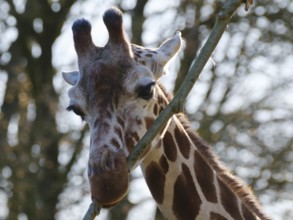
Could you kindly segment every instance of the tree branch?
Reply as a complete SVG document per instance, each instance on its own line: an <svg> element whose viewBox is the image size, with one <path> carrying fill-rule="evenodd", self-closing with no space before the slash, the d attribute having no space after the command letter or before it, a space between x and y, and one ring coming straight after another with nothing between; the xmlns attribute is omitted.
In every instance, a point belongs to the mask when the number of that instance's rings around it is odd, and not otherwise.
<svg viewBox="0 0 293 220"><path fill-rule="evenodd" d="M240 6L243 2L240 0L228 0L218 14L218 18L212 30L210 35L200 53L193 63L185 79L180 87L177 92L175 96L169 104L154 122L151 127L146 133L136 146L133 151L128 158L128 166L130 171L136 166L139 159L140 155L143 155L146 148L151 142L156 135L165 125L175 112L177 113L183 108L184 102L187 96L197 80L202 70L209 59L211 55L218 43L228 24L230 19ZM246 5L251 2L243 1Z"/></svg>
<svg viewBox="0 0 293 220"><path fill-rule="evenodd" d="M98 215L99 215L101 208L98 204L93 201L90 205L84 217L83 216L83 220L94 220L94 218Z"/></svg>
<svg viewBox="0 0 293 220"><path fill-rule="evenodd" d="M67 178L67 176L75 162L76 162L76 159L78 155L81 152L82 148L82 144L83 146L82 142L84 138L86 131L87 133L88 127L84 127L81 131L81 133L79 138L74 144L74 148L73 146L74 152L71 158L65 168L64 177Z"/></svg>

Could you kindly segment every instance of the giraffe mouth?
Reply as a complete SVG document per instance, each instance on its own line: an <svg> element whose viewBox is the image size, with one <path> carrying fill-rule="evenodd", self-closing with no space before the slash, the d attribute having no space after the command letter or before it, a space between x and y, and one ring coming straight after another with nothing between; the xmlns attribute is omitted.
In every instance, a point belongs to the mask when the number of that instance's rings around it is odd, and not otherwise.
<svg viewBox="0 0 293 220"><path fill-rule="evenodd" d="M104 208L108 209L113 207L120 202L118 200L118 202L111 204L106 205L102 205L102 208Z"/></svg>
<svg viewBox="0 0 293 220"><path fill-rule="evenodd" d="M93 201L105 208L109 208L117 204L128 192L129 178L127 162L125 155L122 151L117 152L113 152L107 149L102 149L99 153L99 157L94 157L91 155L89 160L88 167L88 176L90 184L91 192L91 196Z"/></svg>

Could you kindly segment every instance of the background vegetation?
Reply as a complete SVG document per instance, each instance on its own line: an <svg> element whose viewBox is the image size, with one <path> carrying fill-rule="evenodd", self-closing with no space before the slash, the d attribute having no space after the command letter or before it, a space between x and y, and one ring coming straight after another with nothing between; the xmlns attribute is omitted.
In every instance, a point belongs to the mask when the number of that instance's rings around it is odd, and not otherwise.
<svg viewBox="0 0 293 220"><path fill-rule="evenodd" d="M74 19L85 17L93 21L94 42L102 44L106 42L105 29L99 28L102 14L109 5L116 5L124 11L125 26L129 37L133 43L150 46L156 46L165 39L173 35L176 30L180 30L185 41L185 47L170 67L170 73L162 81L170 91L176 91L188 69L194 56L200 49L215 21L217 11L222 6L222 1L210 0L177 0L173 1L137 0L108 1L78 0L0 0L0 201L0 219L62 219L67 218L80 219L86 210L90 201L86 170L88 154L88 127L64 112L68 101L66 92L67 88L60 78L61 70L76 69L76 61L70 27ZM211 144L220 157L237 175L242 177L253 188L268 212L275 219L293 219L292 203L293 199L293 58L293 2L289 0L258 0L247 14L242 7L233 18L217 49L186 102L186 112L195 128L205 140ZM134 219L133 210L152 200L147 196L136 198L138 194L146 194L136 185L142 183L142 177L136 171L133 176L133 186L128 197L121 204L107 212L102 213L101 219ZM140 215L154 215L153 219L162 219L158 211L139 209Z"/></svg>

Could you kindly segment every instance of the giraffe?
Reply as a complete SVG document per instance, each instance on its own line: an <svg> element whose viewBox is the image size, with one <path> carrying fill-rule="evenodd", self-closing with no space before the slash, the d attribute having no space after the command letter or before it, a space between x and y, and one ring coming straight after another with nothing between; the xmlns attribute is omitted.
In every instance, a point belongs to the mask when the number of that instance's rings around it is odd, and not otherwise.
<svg viewBox="0 0 293 220"><path fill-rule="evenodd" d="M170 101L171 97L157 81L165 73L164 68L171 58L175 56L181 47L181 35L179 31L171 38L162 43L160 47L152 49L130 44L124 33L122 14L117 8L111 8L104 13L103 19L109 33L109 40L103 48L95 46L91 37L91 24L85 19L76 20L72 26L75 48L78 58L79 71L63 73L64 80L72 86L68 93L70 103L67 110L72 111L88 123L90 128L90 152L88 164L88 174L93 201L106 208L114 206L127 194L129 183L129 174L126 158L131 152L153 122ZM145 153L141 155L137 164L141 167L146 182L155 201L166 219L191 220L211 219L218 220L230 219L240 220L269 219L264 213L257 200L249 188L236 177L232 175L226 167L221 164L211 149L193 130L183 114L179 113L171 117L164 128L157 135L148 147Z"/></svg>

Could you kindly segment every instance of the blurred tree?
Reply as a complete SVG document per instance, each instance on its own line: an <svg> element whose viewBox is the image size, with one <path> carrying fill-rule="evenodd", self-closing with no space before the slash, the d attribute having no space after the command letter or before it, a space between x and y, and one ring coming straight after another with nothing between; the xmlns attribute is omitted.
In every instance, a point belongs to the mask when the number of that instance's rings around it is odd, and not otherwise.
<svg viewBox="0 0 293 220"><path fill-rule="evenodd" d="M232 170L248 182L267 206L274 201L280 202L293 200L293 171L292 162L293 135L292 70L292 35L293 3L289 0L278 1L266 0L258 0L247 15L242 8L233 19L219 46L186 103L186 111L194 126L207 142L212 143L213 148ZM60 34L62 28L76 1L71 0L63 1L36 1L30 0L24 1L0 0L0 74L1 80L0 93L4 93L0 119L0 188L8 200L8 219L17 219L21 216L25 216L29 219L48 219L61 218L60 213L75 203L79 203L84 194L88 195L88 187L85 172L87 152L81 148L86 137L87 126L79 130L69 129L65 133L59 129L58 118L61 91L57 91L53 85L56 70L52 63L52 46ZM121 7L132 20L130 34L134 43L155 46L178 30L182 31L185 42L177 75L174 78L174 92L178 89L194 57L198 52L214 24L217 11L222 6L221 1L212 0L198 1L187 0L177 1L135 1L118 0L111 2ZM109 211L108 219L125 219L135 205L127 197L123 202ZM282 219L290 219L293 215L292 209L285 209L275 213ZM80 184L72 184L78 175ZM67 160L63 161L64 147ZM156 211L156 220L162 218ZM97 17L96 11L90 16ZM80 15L88 12L80 11ZM84 1L85 6L90 1Z"/></svg>
<svg viewBox="0 0 293 220"><path fill-rule="evenodd" d="M63 135L58 132L56 121L56 115L59 95L53 88L53 78L56 71L52 65L52 45L60 34L62 26L72 5L76 1L29 1L24 2L8 0L0 2L1 14L1 29L2 34L1 45L1 74L6 73L7 80L3 103L1 107L1 131L0 136L1 156L0 165L3 176L0 180L1 188L5 190L9 198L8 203L9 212L7 219L17 219L20 215L25 216L29 219L54 219L58 197L67 183L67 175L80 149L81 143L77 141L71 161L62 167L58 159L60 141ZM11 36L15 35L15 39L5 39Z"/></svg>

